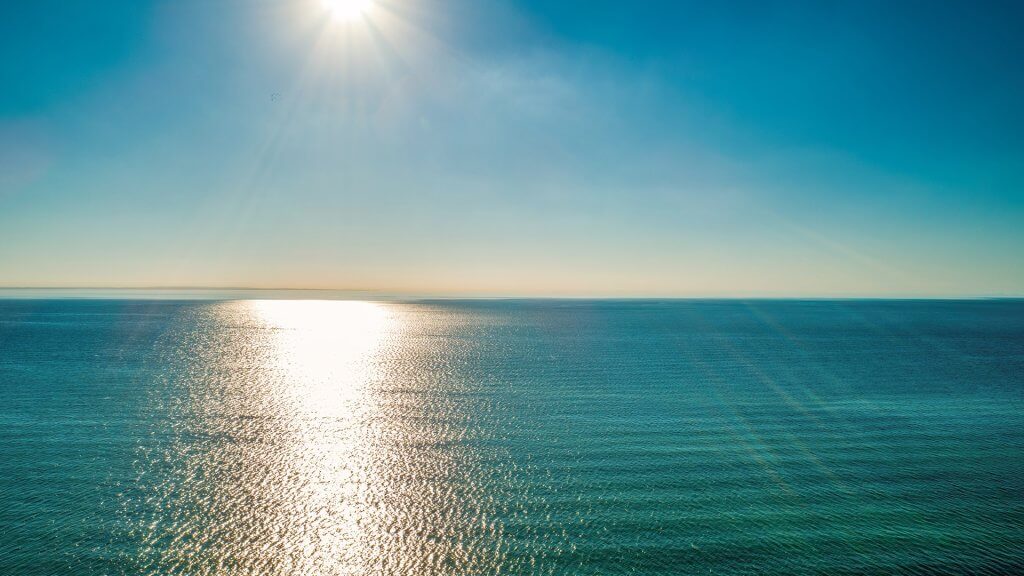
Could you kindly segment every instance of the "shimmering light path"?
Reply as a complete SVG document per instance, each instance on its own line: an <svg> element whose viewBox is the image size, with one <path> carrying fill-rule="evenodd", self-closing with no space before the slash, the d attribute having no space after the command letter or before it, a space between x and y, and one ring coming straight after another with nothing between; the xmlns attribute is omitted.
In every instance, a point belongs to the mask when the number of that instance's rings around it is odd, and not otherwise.
<svg viewBox="0 0 1024 576"><path fill-rule="evenodd" d="M0 301L0 574L546 574L803 573L1006 574L1024 569L1024 302L446 302L390 303L311 301L140 302L136 301Z"/></svg>

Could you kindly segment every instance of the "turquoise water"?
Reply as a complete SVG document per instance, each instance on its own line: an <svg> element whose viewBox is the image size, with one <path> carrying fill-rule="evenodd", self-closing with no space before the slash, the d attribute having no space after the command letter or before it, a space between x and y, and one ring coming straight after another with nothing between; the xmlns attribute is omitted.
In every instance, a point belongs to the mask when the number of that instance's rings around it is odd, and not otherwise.
<svg viewBox="0 0 1024 576"><path fill-rule="evenodd" d="M447 301L441 302L0 300L0 574L1003 574L1024 573L1024 301Z"/></svg>

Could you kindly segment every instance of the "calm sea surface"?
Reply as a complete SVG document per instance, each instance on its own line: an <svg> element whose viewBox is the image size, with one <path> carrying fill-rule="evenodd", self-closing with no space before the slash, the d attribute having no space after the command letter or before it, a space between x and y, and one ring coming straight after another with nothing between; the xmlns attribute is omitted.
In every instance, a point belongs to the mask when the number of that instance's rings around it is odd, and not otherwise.
<svg viewBox="0 0 1024 576"><path fill-rule="evenodd" d="M459 302L0 300L0 575L89 574L997 574L1024 573L1024 301L481 301Z"/></svg>

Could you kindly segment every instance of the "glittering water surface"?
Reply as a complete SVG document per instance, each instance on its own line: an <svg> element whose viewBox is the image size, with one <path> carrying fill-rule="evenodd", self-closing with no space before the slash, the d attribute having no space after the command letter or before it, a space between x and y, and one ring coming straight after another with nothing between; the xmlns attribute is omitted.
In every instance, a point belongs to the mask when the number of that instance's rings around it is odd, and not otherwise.
<svg viewBox="0 0 1024 576"><path fill-rule="evenodd" d="M792 574L809 573L1004 574L1024 571L1024 302L598 302L572 301L387 303L307 301L148 302L136 301L0 301L0 574Z"/></svg>

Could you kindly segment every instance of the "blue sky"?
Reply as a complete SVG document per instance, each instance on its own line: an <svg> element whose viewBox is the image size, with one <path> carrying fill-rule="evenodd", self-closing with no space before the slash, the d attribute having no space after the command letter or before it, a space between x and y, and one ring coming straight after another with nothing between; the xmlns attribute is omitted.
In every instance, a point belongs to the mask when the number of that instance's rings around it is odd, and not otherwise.
<svg viewBox="0 0 1024 576"><path fill-rule="evenodd" d="M1017 29L1024 7L1014 2L666 2L450 0L377 0L357 22L334 22L320 0L41 1L0 3L0 283L7 286L185 286L355 289L418 294L709 296L933 296L1024 295L1024 75L1019 72L1024 43Z"/></svg>

